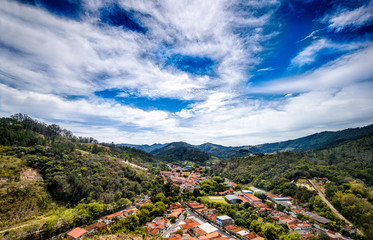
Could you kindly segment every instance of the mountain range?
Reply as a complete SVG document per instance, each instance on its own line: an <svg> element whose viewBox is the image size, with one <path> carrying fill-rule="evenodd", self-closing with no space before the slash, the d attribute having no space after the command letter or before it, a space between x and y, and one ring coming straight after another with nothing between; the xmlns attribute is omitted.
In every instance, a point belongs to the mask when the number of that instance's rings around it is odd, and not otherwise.
<svg viewBox="0 0 373 240"><path fill-rule="evenodd" d="M131 147L150 153L156 156L170 156L170 152L171 150L174 154L178 148L181 152L185 152L185 149L191 149L207 153L212 156L220 158L242 157L254 154L260 154L280 152L284 151L295 152L303 151L322 148L331 144L341 143L349 140L353 140L367 135L373 133L373 124L364 127L352 128L339 131L326 131L295 139L285 141L255 145L233 146L226 146L210 143L206 143L199 145L193 145L183 142L176 142L161 144L158 143L150 145L117 144L119 145Z"/></svg>

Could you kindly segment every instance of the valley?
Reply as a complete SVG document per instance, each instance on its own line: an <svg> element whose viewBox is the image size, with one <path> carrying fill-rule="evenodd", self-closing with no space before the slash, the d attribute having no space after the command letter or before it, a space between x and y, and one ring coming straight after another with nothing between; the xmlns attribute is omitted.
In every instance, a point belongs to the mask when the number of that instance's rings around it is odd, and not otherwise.
<svg viewBox="0 0 373 240"><path fill-rule="evenodd" d="M124 239L132 234L143 239L221 240L236 239L256 240L269 239L373 239L373 209L373 142L372 125L362 128L317 134L288 142L267 145L268 152L258 152L261 146L246 147L226 147L214 144L192 145L181 142L144 147L128 146L100 143L92 138L79 138L56 125L46 125L23 115L0 119L0 196L0 239L116 239Z"/></svg>

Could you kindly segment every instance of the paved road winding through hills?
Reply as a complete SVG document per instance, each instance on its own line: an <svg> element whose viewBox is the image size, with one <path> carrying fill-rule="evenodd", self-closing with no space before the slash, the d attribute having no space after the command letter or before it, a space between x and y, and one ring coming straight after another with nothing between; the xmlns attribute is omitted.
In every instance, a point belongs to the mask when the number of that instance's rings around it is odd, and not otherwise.
<svg viewBox="0 0 373 240"><path fill-rule="evenodd" d="M354 225L348 220L336 209L334 207L326 198L325 196L320 190L316 183L313 182L313 180L309 179L309 181L316 190L318 193L318 194L322 199L336 215L343 220L349 225L352 227ZM358 229L356 229L358 234L362 234L362 232Z"/></svg>

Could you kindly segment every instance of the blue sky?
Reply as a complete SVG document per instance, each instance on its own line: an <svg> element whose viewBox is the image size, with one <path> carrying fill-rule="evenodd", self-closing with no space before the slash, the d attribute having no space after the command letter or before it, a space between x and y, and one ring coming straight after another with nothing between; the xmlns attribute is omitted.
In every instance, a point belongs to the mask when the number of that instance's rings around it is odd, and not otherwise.
<svg viewBox="0 0 373 240"><path fill-rule="evenodd" d="M3 0L0 6L0 116L8 116L19 111L46 123L55 123L73 131L77 136L93 136L100 141L120 143L146 144L184 141L194 144L209 142L227 145L247 145L291 139L326 130L336 130L373 124L373 1L282 1L270 0L228 1L206 0L202 1L94 0L17 0Z"/></svg>

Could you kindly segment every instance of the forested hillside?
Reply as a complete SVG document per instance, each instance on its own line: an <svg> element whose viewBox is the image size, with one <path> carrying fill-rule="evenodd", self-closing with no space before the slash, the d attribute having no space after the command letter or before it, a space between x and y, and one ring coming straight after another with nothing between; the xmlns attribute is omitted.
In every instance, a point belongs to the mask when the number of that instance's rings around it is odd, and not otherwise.
<svg viewBox="0 0 373 240"><path fill-rule="evenodd" d="M73 225L91 221L102 214L111 212L118 208L122 208L138 198L143 194L155 194L163 191L164 184L146 172L128 165L123 161L130 161L148 166L158 166L160 162L151 155L136 149L124 147L117 147L113 144L101 145L93 138L76 137L69 131L61 128L57 125L47 125L32 119L26 115L18 114L8 118L0 118L0 228L8 227L21 224L19 229L13 231L10 238L16 238L40 230L47 236L69 229ZM5 232L5 236L11 233Z"/></svg>
<svg viewBox="0 0 373 240"><path fill-rule="evenodd" d="M183 142L176 142L168 145L160 149L154 150L156 151L150 152L156 157L164 161L169 162L179 163L182 162L191 162L195 163L202 164L209 160L210 158L209 154L208 154L193 147L193 146Z"/></svg>
<svg viewBox="0 0 373 240"><path fill-rule="evenodd" d="M363 229L368 236L373 236L371 226L373 226L373 192L371 188L373 184L373 133L359 139L346 141L339 144L334 144L330 147L319 150L292 153L284 152L268 155L257 155L252 157L236 158L221 161L214 166L212 170L213 174L222 176L233 180L238 183L251 183L258 187L296 197L310 203L309 199L313 195L308 195L307 191L303 191L291 182L300 178L305 178L307 179L315 177L326 178L330 180L327 185L327 196L342 213L355 224ZM311 210L313 205L310 205Z"/></svg>
<svg viewBox="0 0 373 240"><path fill-rule="evenodd" d="M272 153L280 151L302 151L309 150L322 147L322 146L337 142L340 143L346 142L350 140L354 140L365 136L373 133L373 124L367 126L359 128L352 128L339 131L326 131L314 134L304 137L292 140L285 141L281 142L261 144L260 145L243 147L256 153Z"/></svg>

